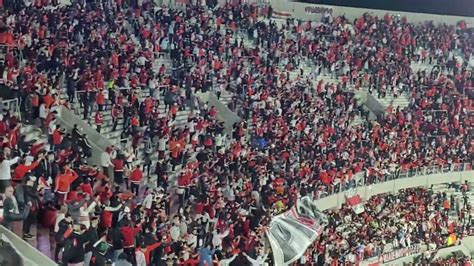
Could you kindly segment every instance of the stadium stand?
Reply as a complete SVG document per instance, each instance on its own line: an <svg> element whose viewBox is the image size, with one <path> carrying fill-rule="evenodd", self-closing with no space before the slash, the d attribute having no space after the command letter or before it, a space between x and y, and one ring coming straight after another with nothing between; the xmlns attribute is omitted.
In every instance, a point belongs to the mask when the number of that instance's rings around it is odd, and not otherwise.
<svg viewBox="0 0 474 266"><path fill-rule="evenodd" d="M272 218L292 209L300 197L307 196L316 199L355 188L399 178L402 173L415 175L431 167L470 170L474 159L473 126L474 120L471 55L474 42L472 28L430 24L413 24L397 16L374 17L368 13L352 22L342 17L326 17L320 22L269 18L268 13L252 5L237 3L212 8L190 5L175 9L156 5L151 1L99 1L89 0L63 6L54 1L35 1L32 6L25 6L23 1L5 2L0 27L0 44L4 52L1 68L2 114L0 118L0 192L4 193L3 224L33 243L45 227L51 232L50 257L63 265L166 265L277 265L267 239ZM300 265L332 265L357 263L401 248L416 247L421 243L439 248L456 244L465 236L471 235L470 201L464 199L471 188L467 184L458 184L460 194L446 194L427 188L406 189L396 194L374 196L366 201L363 214L358 214L348 204L337 210L324 211L329 223L299 261ZM61 126L59 122L62 107L70 110L113 144L101 151L98 162L91 159L97 150L84 129ZM228 128L221 107L238 115L242 119ZM364 104L367 95L378 100L384 110L375 110ZM213 94L224 106L212 106L201 97L203 93ZM468 262L468 257L436 259L433 263Z"/></svg>

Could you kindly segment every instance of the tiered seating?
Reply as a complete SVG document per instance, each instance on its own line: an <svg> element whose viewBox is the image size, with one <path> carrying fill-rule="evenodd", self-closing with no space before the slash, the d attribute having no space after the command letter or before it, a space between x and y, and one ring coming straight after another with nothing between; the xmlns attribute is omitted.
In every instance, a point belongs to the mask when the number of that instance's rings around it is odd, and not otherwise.
<svg viewBox="0 0 474 266"><path fill-rule="evenodd" d="M465 113L473 108L471 98L450 96L451 83L445 78L417 77L412 72L412 40L425 26L415 26L388 15L381 20L366 14L353 24L342 17L317 25L309 23L271 26L269 21L258 19L257 9L245 4L213 9L187 7L183 12L157 8L147 0L136 6L105 1L86 4L85 10L74 7L49 13L41 9L30 11L39 15L28 18L36 26L34 38L48 40L55 37L57 13L78 21L78 27L62 24L57 32L66 34L67 42L50 46L37 41L30 49L45 50L45 55L27 54L26 67L20 68L28 82L10 77L12 83L19 83L28 97L45 92L40 102L53 106L69 104L49 97L56 89L64 101L77 67L81 88L97 93L101 89L110 91L130 90L139 100L130 97L129 101L140 115L157 115L149 124L129 118L132 126L125 135L121 122L113 131L110 105L104 112L101 133L118 145L123 141L133 143L136 149L133 164L142 165L148 160L156 170L156 189L134 191L135 195L102 176L95 169L65 161L64 168L72 164L76 171L89 170L77 180L93 183L89 198L79 193L78 184L69 184L73 198L57 195L56 203L60 205L77 201L100 206L81 213L71 212L77 223L89 227L93 216L101 216L100 232L108 232L104 239L96 241L98 247L108 240L111 254L119 255L123 241L127 260L133 261L139 246L146 246L152 265L163 263L164 253L171 263L212 263L212 251L206 248L207 244L219 251L219 259L234 258L239 266L247 262L247 255L263 263L265 255L257 247L264 244L265 229L273 216L292 208L296 196L309 195L316 198L358 185L361 178L369 184L397 177L399 170L413 171L425 166L472 162L473 147L468 137L472 124ZM225 104L231 104L247 125L237 123L228 139L223 139L215 110L202 102L193 108L194 122L188 121L192 104L180 103L175 119L165 109L162 85L172 87L180 97L184 91L189 101L193 99L192 91L215 90ZM362 90L386 96L381 101L387 108L386 115L377 119L358 101ZM409 106L401 91L394 105L390 99L390 82L408 84L403 90L415 96L411 108L392 108ZM150 94L149 81L155 82L160 93L151 95L159 102L156 109L143 112L137 106ZM144 188L143 169L130 167L125 175ZM144 144L137 145L137 140L149 138L154 145L150 158L143 157ZM79 264L86 256L71 256L81 250L68 249L64 261ZM94 109L83 118L95 127L101 124ZM423 112L439 111L440 105L446 114L428 120ZM441 36L454 34L452 29L441 26L434 29ZM95 259L106 259L101 250L88 246ZM358 249L357 245L340 235L340 241L349 243L346 250ZM461 40L463 49L469 50L472 45L468 36ZM184 74L171 70L178 65L185 65ZM434 39L436 47L445 42L445 36ZM259 27L258 33L249 38L247 31ZM77 242L81 239L76 225L76 233L70 237ZM36 19L42 17L48 20L43 28ZM156 248L170 239L170 248ZM16 67L16 62L8 62L10 72ZM69 76L62 83L64 68ZM135 244L133 235L143 237ZM319 250L318 254L325 257L328 252ZM465 74L459 80L469 83ZM240 38L243 45L233 45ZM439 87L431 88L434 82L439 82ZM165 36L170 44L163 45ZM427 92L421 85L431 87ZM119 161L114 167L120 171ZM87 99L87 105L96 99Z"/></svg>

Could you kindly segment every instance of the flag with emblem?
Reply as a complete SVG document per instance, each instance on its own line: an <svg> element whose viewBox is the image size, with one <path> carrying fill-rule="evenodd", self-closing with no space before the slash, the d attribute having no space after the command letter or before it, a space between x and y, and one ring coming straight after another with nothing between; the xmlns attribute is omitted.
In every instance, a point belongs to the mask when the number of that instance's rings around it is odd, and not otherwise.
<svg viewBox="0 0 474 266"><path fill-rule="evenodd" d="M360 214L364 212L365 210L364 205L361 198L359 194L358 194L353 190L346 193L346 204L348 204L356 214Z"/></svg>

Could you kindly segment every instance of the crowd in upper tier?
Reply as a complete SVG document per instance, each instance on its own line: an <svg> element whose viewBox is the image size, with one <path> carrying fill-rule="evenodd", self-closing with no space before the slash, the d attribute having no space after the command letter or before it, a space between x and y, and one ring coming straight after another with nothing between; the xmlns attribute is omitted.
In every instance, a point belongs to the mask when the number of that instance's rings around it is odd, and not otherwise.
<svg viewBox="0 0 474 266"><path fill-rule="evenodd" d="M0 179L4 200L4 224L12 228L17 221L23 220L23 236L31 239L30 228L37 219L54 231L55 245L54 259L65 265L105 265L109 260L118 265L255 265L272 264L273 257L265 242L265 232L273 216L291 208L299 196L312 195L315 199L362 183L374 183L396 177L402 171L415 171L422 167L471 165L474 159L473 126L474 120L472 95L473 69L469 64L474 42L473 31L462 23L456 26L408 23L405 18L387 15L381 18L366 14L353 21L325 14L321 23L288 20L282 23L269 19L271 11L240 3L228 4L222 7L188 6L177 9L156 6L151 0L107 1L72 1L72 6L60 7L46 1L36 1L31 7L22 1L6 1L1 15L0 42L6 51L1 71L3 97L19 98L22 122L14 112L4 112L0 120L0 135L3 139L0 161ZM347 207L336 213L326 212L332 221L310 252L314 252L310 260L320 265L359 260L381 253L390 242L393 249L420 242L442 246L444 232L427 232L422 223L405 223L420 218L429 226L465 233L466 225L449 223L446 213L439 209L431 210L442 198L421 189L386 198L376 197L368 200L366 214L355 216ZM60 108L76 109L82 118L103 134L108 124L106 117L111 116L112 132L119 131L122 139L130 139L131 148L109 147L96 165L87 164L85 159L91 156L91 145L78 127L67 132L56 123ZM388 107L384 115L374 118L355 98L362 89L381 97L408 97L411 101L407 108ZM195 93L208 91L234 94L230 106L242 119L227 129L217 108L197 100ZM415 196L426 211L421 214L404 209L404 226L390 219L391 213L380 212L380 207L396 200L393 210L407 205ZM48 140L32 142L20 134L21 124L38 124ZM433 71L413 71L412 62L441 66ZM349 224L361 231L344 233L337 230ZM173 65L154 65L168 55ZM376 214L384 220L364 226L361 221L373 221ZM379 237L369 237L379 233L374 227L386 233ZM365 239L355 239L355 235L365 232ZM179 118L184 112L187 116L184 124Z"/></svg>

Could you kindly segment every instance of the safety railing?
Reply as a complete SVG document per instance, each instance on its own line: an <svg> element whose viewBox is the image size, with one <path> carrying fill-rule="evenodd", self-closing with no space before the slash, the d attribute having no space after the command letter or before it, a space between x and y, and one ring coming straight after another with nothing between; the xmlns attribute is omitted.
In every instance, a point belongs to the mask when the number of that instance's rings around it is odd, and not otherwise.
<svg viewBox="0 0 474 266"><path fill-rule="evenodd" d="M11 44L0 44L0 55L4 55L3 56L10 51L12 51L17 60L19 65L22 66L22 62L24 61L23 52L23 50L19 47L15 45ZM2 57L1 59L3 60L4 58Z"/></svg>
<svg viewBox="0 0 474 266"><path fill-rule="evenodd" d="M364 171L356 174L353 178L353 181L340 186L336 189L330 189L325 192L320 198L322 198L337 194L354 189L358 188L401 179L411 179L416 177L429 175L436 174L441 174L453 172L472 171L472 166L468 163L461 163L457 164L434 165L430 166L416 167L406 170L397 168L393 171L388 171L384 174L381 173L368 176Z"/></svg>
<svg viewBox="0 0 474 266"><path fill-rule="evenodd" d="M423 114L426 115L442 114L447 114L447 111L445 110L423 110Z"/></svg>
<svg viewBox="0 0 474 266"><path fill-rule="evenodd" d="M16 99L12 99L4 100L1 101L2 104L4 109L6 109L10 111L10 113L15 113L21 121L21 114L20 107L21 103L19 99L17 97Z"/></svg>
<svg viewBox="0 0 474 266"><path fill-rule="evenodd" d="M448 115L448 112L445 110L423 110L423 116L426 118L430 117L436 119L437 119L449 116Z"/></svg>
<svg viewBox="0 0 474 266"><path fill-rule="evenodd" d="M142 141L144 149L144 151L149 152L153 150L153 144L151 140L152 139L147 138L145 139L142 140Z"/></svg>
<svg viewBox="0 0 474 266"><path fill-rule="evenodd" d="M59 114L57 118L57 123L59 124L64 128L71 130L74 128L74 125L77 125L79 129L81 129L82 134L86 134L88 140L92 147L92 155L89 159L89 163L93 165L100 165L100 157L103 151L105 151L107 147L113 146L113 143L107 138L103 136L88 124L70 110L69 110L62 105L59 110Z"/></svg>
<svg viewBox="0 0 474 266"><path fill-rule="evenodd" d="M156 54L158 59L170 59L170 54L166 52L160 52L158 53L154 53Z"/></svg>
<svg viewBox="0 0 474 266"><path fill-rule="evenodd" d="M120 144L122 149L125 149L130 147L131 143L131 142L130 138L121 138L119 141Z"/></svg>

